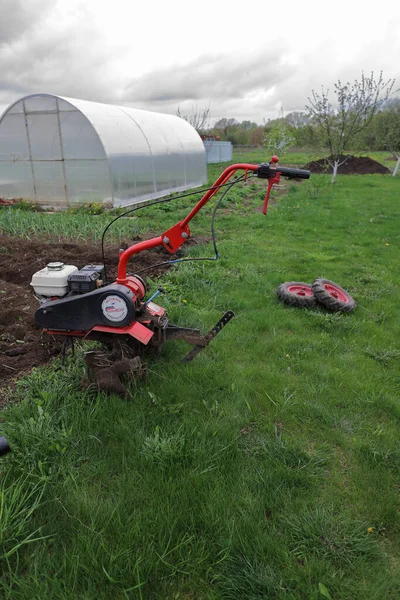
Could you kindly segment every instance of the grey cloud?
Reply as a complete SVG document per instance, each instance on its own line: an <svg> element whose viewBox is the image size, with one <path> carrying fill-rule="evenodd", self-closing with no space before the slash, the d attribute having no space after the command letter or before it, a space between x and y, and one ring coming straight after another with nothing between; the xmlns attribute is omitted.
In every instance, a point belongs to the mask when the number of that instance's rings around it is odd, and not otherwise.
<svg viewBox="0 0 400 600"><path fill-rule="evenodd" d="M384 69L386 77L397 76L392 67L400 50L400 37L397 31L398 21L388 26L386 52L381 41L373 41L361 47L356 55L348 57L345 63L338 63L333 46L324 44L305 55L300 47L297 65L286 64L285 57L290 48L283 42L251 51L214 54L208 53L183 65L172 65L168 68L158 68L137 78L129 78L128 67L125 74L113 67L123 56L132 55L130 40L115 41L107 45L102 31L97 28L95 16L96 4L76 3L65 22L56 0L1 0L0 41L0 105L6 105L26 94L44 92L97 101L129 105L144 109L175 114L178 105L185 111L189 111L196 105L200 107L210 106L212 119L227 117L262 122L263 118L276 118L280 104L285 113L295 110L303 110L312 89L320 89L321 84L330 86L340 77L344 80L358 78L363 67L366 71Z"/></svg>
<svg viewBox="0 0 400 600"><path fill-rule="evenodd" d="M362 70L368 76L373 70L376 77L382 71L384 79L395 78L397 82L394 89L400 88L400 69L392 58L399 55L400 51L399 21L393 21L388 27L384 47L380 40L372 40L359 47L357 51L347 57L346 63L339 61L336 56L336 52L333 46L325 44L315 48L312 52L303 55L297 69L293 73L290 78L281 82L277 88L275 96L281 102L285 113L297 110L303 110L313 90L320 92L322 86L330 91L329 97L333 103L336 97L333 92L334 84L339 79L343 82L360 80Z"/></svg>
<svg viewBox="0 0 400 600"><path fill-rule="evenodd" d="M49 26L41 19L47 6L42 7L41 18L36 14L36 20L23 33L17 28L15 34L6 44L0 45L0 73L1 77L0 96L0 103L13 101L16 95L23 95L29 93L46 92L111 102L115 101L115 80L112 68L112 61L121 55L121 44L116 43L111 49L98 42L101 35L97 29L91 8L80 6L74 10L67 23L63 23L61 14L57 13L57 7L53 4L50 21L53 25ZM25 23L25 16L22 12L21 23Z"/></svg>
<svg viewBox="0 0 400 600"><path fill-rule="evenodd" d="M51 8L55 3L49 0L18 0L2 0L1 5L0 34L0 46L18 38L28 30L33 28Z"/></svg>
<svg viewBox="0 0 400 600"><path fill-rule="evenodd" d="M206 54L185 65L173 65L168 69L157 69L133 80L127 88L123 96L124 101L145 102L167 102L174 101L178 103L188 100L197 100L205 98L220 100L230 98L243 98L247 92L270 88L284 79L294 68L282 66L285 47L279 47L275 44L273 48L266 47L259 49L255 52L244 54L238 52L229 54Z"/></svg>
<svg viewBox="0 0 400 600"><path fill-rule="evenodd" d="M0 49L0 104L13 101L19 96L29 93L46 92L75 97L119 104L127 104L153 111L175 113L178 105L196 102L218 106L221 111L240 108L240 113L251 118L254 114L249 103L243 104L243 100L249 92L266 89L278 84L287 74L288 68L283 69L281 62L286 47L263 48L249 53L209 54L199 58L183 66L155 70L132 81L128 85L123 81L117 81L113 71L113 60L123 55L123 44L104 47L99 41L99 33L92 24L90 13L84 12L61 30L33 28Z"/></svg>
<svg viewBox="0 0 400 600"><path fill-rule="evenodd" d="M278 117L279 110L274 108L276 101L269 100L264 102L257 103L244 98L240 98L235 100L227 99L210 99L207 97L194 100L189 100L179 103L175 100L164 102L160 101L132 102L125 102L127 105L145 110L175 114L178 106L183 113L189 114L197 109L210 108L210 125L222 117L233 117L240 121L247 120L256 121L262 123L264 119Z"/></svg>

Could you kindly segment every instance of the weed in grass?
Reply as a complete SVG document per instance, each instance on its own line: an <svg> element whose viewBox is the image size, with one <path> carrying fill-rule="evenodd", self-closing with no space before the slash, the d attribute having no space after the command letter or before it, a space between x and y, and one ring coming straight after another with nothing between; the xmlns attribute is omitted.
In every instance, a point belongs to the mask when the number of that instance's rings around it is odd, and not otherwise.
<svg viewBox="0 0 400 600"><path fill-rule="evenodd" d="M218 419L226 417L226 413L224 409L221 405L221 402L218 401L218 399L214 399L211 403L203 399L203 405L208 412L211 418L216 419Z"/></svg>
<svg viewBox="0 0 400 600"><path fill-rule="evenodd" d="M378 362L386 366L392 361L400 359L400 350L396 349L389 349L379 350L371 348L367 348L365 351L366 355Z"/></svg>
<svg viewBox="0 0 400 600"><path fill-rule="evenodd" d="M165 467L190 459L191 450L188 441L181 431L171 434L167 434L157 425L153 434L146 437L143 442L142 455L147 459L157 465Z"/></svg>
<svg viewBox="0 0 400 600"><path fill-rule="evenodd" d="M298 185L293 184L289 186L288 192L292 194L296 194L300 192Z"/></svg>
<svg viewBox="0 0 400 600"><path fill-rule="evenodd" d="M318 452L314 451L312 455L297 447L290 442L285 440L284 429L283 423L275 423L275 440L259 431L250 431L247 435L242 437L240 441L240 447L246 456L256 457L260 460L280 470L284 479L291 479L292 483L296 485L310 485L309 477L326 477L327 455L322 449ZM301 475L301 484L295 475L296 473Z"/></svg>
<svg viewBox="0 0 400 600"><path fill-rule="evenodd" d="M365 562L382 560L383 556L376 539L368 533L368 524L348 517L339 516L326 509L318 508L304 511L290 515L286 515L281 519L282 525L288 537L288 542L292 552L299 560L308 561L313 558L328 560L338 567L344 567L358 561Z"/></svg>
<svg viewBox="0 0 400 600"><path fill-rule="evenodd" d="M371 300L377 300L387 295L391 292L390 288L385 287L385 288L368 289L363 286L362 287L354 286L354 292L357 296L357 297L362 299L362 303L365 304L366 301Z"/></svg>
<svg viewBox="0 0 400 600"><path fill-rule="evenodd" d="M73 214L86 215L98 215L104 213L106 208L104 204L100 203L94 203L90 202L90 203L82 205L76 207L72 207L67 210L67 213Z"/></svg>
<svg viewBox="0 0 400 600"><path fill-rule="evenodd" d="M7 207L8 210L16 210L28 212L40 212L43 210L41 206L34 202L33 201L25 200L21 198L16 201ZM1 207L2 211L6 207Z"/></svg>
<svg viewBox="0 0 400 600"><path fill-rule="evenodd" d="M349 275L352 279L353 282L357 282L358 284L367 285L372 283L376 283L378 281L377 278L372 273L364 271L357 269L356 270L350 269L349 271Z"/></svg>
<svg viewBox="0 0 400 600"><path fill-rule="evenodd" d="M238 554L236 557L231 557L225 562L223 573L215 579L215 582L220 589L224 599L229 600L236 600L240 598L246 598L254 600L262 600L268 598L281 598L294 600L295 596L296 582L284 576L281 570L277 569L276 564L268 564L265 560L256 557L248 558L247 556Z"/></svg>
<svg viewBox="0 0 400 600"><path fill-rule="evenodd" d="M62 420L44 410L41 405L37 403L36 410L31 417L21 420L10 420L7 425L12 433L12 438L15 449L11 459L18 464L23 464L23 470L43 481L48 481L61 473L65 474L67 464L63 459L71 442L72 431L67 429Z"/></svg>
<svg viewBox="0 0 400 600"><path fill-rule="evenodd" d="M307 317L313 325L327 332L343 333L348 332L353 332L359 328L358 322L354 319L353 315L346 314L338 312L337 313L325 312L323 308L319 309L314 309L306 311Z"/></svg>
<svg viewBox="0 0 400 600"><path fill-rule="evenodd" d="M328 190L331 188L328 178L324 176L314 175L310 180L307 185L307 195L308 199L313 200L317 199Z"/></svg>
<svg viewBox="0 0 400 600"><path fill-rule="evenodd" d="M3 567L11 569L12 567L9 561L12 557L18 556L19 551L26 545L41 541L46 538L40 535L41 527L32 531L31 524L32 518L35 512L41 507L44 490L43 484L32 484L31 480L25 476L12 480L12 478L5 476L0 483L0 519L1 523L0 534L0 563Z"/></svg>
<svg viewBox="0 0 400 600"><path fill-rule="evenodd" d="M378 465L382 468L388 468L392 469L398 473L400 472L400 452L398 448L390 448L383 443L378 445L375 441L375 445L358 444L357 449L358 455L367 463L371 464L371 466L376 466Z"/></svg>

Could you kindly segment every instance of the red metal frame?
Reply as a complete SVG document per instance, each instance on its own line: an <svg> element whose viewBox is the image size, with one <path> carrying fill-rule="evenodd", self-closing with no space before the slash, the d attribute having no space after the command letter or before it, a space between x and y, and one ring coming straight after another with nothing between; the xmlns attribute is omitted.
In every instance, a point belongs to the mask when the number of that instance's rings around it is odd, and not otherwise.
<svg viewBox="0 0 400 600"><path fill-rule="evenodd" d="M340 289L333 284L328 283L324 283L326 284L323 284L324 289L333 297L338 300L345 303L349 303L350 301L349 297Z"/></svg>
<svg viewBox="0 0 400 600"><path fill-rule="evenodd" d="M98 332L125 335L129 335L138 340L145 345L147 345L155 333L138 321L133 321L130 325L121 328L109 326L97 325L88 331L74 330L59 330L43 329L44 332L51 335L86 338L93 332Z"/></svg>
<svg viewBox="0 0 400 600"><path fill-rule="evenodd" d="M314 294L311 285L307 286L303 285L291 285L293 286L288 286L287 290L291 293L300 296L304 297L306 296L310 297L314 296Z"/></svg>
<svg viewBox="0 0 400 600"><path fill-rule="evenodd" d="M141 342L142 344L147 345L155 333L144 325L137 321L133 321L131 324L125 327L120 327L120 328L108 326L97 325L93 327L91 331L95 331L114 334L129 335Z"/></svg>
<svg viewBox="0 0 400 600"><path fill-rule="evenodd" d="M116 283L127 285L128 280L126 275L127 261L134 255L144 250L148 250L160 246L164 246L166 250L172 254L175 253L190 236L189 222L194 218L202 207L219 191L220 187L226 183L237 170L244 170L246 177L248 171L257 172L259 165L243 163L239 163L228 166L209 190L203 196L193 209L189 213L186 218L165 231L163 235L138 243L130 247L122 253L119 258L118 271ZM265 215L270 191L273 184L279 182L281 176L277 171L276 175L268 180L268 188L263 210ZM274 155L271 162L276 163L278 159Z"/></svg>

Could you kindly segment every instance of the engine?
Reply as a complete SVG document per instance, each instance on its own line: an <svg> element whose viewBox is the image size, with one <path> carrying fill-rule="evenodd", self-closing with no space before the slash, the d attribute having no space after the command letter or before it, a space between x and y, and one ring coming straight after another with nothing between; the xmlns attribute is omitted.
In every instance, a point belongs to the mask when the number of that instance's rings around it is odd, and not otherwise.
<svg viewBox="0 0 400 600"><path fill-rule="evenodd" d="M31 284L41 304L35 315L35 321L42 329L63 332L70 331L89 331L97 326L104 326L122 328L132 323L146 293L146 288L142 279L138 277L129 277L126 285L114 283L104 286L104 265L87 265L80 270L72 265L66 265L61 262L51 262L43 269L33 275Z"/></svg>
<svg viewBox="0 0 400 600"><path fill-rule="evenodd" d="M75 293L80 294L92 291L102 286L104 281L105 272L104 265L86 265L80 271L75 265L66 265L62 262L50 262L46 267L35 273L32 278L31 285L39 299L44 299L64 296L68 293Z"/></svg>

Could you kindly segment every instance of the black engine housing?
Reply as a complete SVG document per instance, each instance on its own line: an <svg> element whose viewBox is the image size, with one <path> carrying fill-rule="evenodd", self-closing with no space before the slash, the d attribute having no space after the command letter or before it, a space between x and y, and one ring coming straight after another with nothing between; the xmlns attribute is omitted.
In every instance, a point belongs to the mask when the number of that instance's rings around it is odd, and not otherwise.
<svg viewBox="0 0 400 600"><path fill-rule="evenodd" d="M136 311L134 294L129 288L116 283L105 286L94 291L78 295L70 295L60 299L48 301L42 304L35 314L35 320L38 325L45 329L64 331L88 331L97 325L117 327L126 327L135 317Z"/></svg>
<svg viewBox="0 0 400 600"><path fill-rule="evenodd" d="M105 276L105 272L104 265L86 265L79 271L73 273L68 276L68 291L83 294L97 289L99 281L103 283Z"/></svg>

